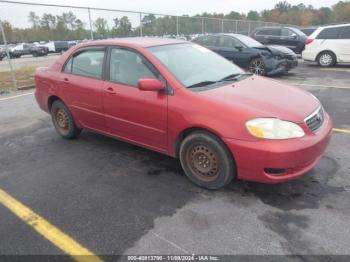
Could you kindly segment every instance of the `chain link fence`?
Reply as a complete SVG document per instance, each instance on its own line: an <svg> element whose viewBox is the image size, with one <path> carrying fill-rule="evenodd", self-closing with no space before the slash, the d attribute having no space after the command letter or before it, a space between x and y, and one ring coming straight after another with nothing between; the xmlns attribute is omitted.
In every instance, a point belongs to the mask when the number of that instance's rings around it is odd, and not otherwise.
<svg viewBox="0 0 350 262"><path fill-rule="evenodd" d="M36 67L49 65L57 58L53 55L66 50L54 47L59 43L65 42L68 47L83 41L121 37L132 37L136 36L147 37L163 37L180 38L189 40L198 35L216 33L237 33L249 35L256 27L279 25L275 23L259 21L237 20L195 16L177 16L162 14L101 8L47 4L0 0L0 59L0 86L0 92L19 89L33 84L32 76ZM39 46L46 46L50 52L48 56L38 57L32 57L34 53L28 53L28 50L21 50L29 47L34 48L29 43ZM22 59L15 59L14 52L21 54Z"/></svg>

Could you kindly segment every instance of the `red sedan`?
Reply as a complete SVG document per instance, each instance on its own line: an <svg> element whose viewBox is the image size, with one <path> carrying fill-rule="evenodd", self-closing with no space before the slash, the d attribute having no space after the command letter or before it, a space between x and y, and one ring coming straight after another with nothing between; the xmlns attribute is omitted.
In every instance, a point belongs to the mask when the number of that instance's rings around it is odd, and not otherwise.
<svg viewBox="0 0 350 262"><path fill-rule="evenodd" d="M300 176L310 170L318 161L325 150L331 137L332 121L319 102L312 94L294 87L261 77L245 73L242 69L206 48L185 41L156 38L127 38L122 39L91 42L75 46L63 55L49 68L39 68L35 73L36 89L36 99L42 109L51 114L55 128L62 137L70 139L78 136L82 129L87 129L139 145L180 159L184 171L190 180L200 186L211 189L217 189L230 183L233 178L269 183L284 182Z"/></svg>

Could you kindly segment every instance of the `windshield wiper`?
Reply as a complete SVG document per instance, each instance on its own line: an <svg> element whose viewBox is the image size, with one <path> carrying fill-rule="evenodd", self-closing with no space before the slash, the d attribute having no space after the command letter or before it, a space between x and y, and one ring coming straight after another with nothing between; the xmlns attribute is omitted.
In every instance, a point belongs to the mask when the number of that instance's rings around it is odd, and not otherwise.
<svg viewBox="0 0 350 262"><path fill-rule="evenodd" d="M250 76L254 74L250 73L237 73L239 74L235 73L237 74L232 74L225 77L219 80L219 82L225 81L229 81L236 80L241 77L244 76Z"/></svg>
<svg viewBox="0 0 350 262"><path fill-rule="evenodd" d="M250 76L254 74L250 73L236 73L227 76L217 81L208 81L210 80L200 82L186 87L188 88L201 87L210 85L222 82L229 81L234 81L239 79L240 77L245 76Z"/></svg>
<svg viewBox="0 0 350 262"><path fill-rule="evenodd" d="M204 81L188 86L187 87L187 88L200 87L201 87L217 83L219 81Z"/></svg>

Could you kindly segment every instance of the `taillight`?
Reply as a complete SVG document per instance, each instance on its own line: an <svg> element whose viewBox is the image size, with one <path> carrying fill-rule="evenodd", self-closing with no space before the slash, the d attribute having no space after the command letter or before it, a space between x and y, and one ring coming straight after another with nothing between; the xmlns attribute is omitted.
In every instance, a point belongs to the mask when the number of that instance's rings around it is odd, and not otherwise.
<svg viewBox="0 0 350 262"><path fill-rule="evenodd" d="M313 42L314 39L310 38L307 38L305 42L305 45L307 45Z"/></svg>

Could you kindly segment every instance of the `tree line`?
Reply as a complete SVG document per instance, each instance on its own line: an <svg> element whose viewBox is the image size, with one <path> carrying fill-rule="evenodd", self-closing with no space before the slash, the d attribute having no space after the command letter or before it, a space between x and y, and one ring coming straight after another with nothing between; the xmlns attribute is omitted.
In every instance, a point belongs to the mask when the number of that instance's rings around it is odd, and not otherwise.
<svg viewBox="0 0 350 262"><path fill-rule="evenodd" d="M99 39L111 37L136 36L140 35L140 29L144 35L175 35L177 31L176 25L178 21L178 29L181 34L190 34L201 33L203 28L205 32L221 32L222 26L224 26L224 31L234 31L233 25L226 21L222 24L219 20L206 19L204 25L199 17L217 18L231 20L243 20L239 25L238 31L247 31L247 23L243 21L263 21L284 24L290 24L299 26L320 25L335 23L350 22L350 1L340 1L332 7L322 7L317 9L310 5L306 7L304 4L292 5L285 0L276 4L273 9L259 12L252 10L245 14L232 11L228 14L218 13L204 13L193 16L185 16L177 18L170 16L157 17L152 14L144 15L142 19L142 28L139 26L133 27L131 22L127 16L112 19L114 20L111 26L103 16L98 18L92 22L94 38ZM31 11L28 16L28 21L32 27L26 28L20 28L14 27L9 21L3 21L3 26L8 42L12 43L57 40L81 40L90 38L90 26L75 16L73 12L64 12L60 15L53 15L49 13L44 13L40 16ZM3 42L2 36L0 36L0 42ZM258 22L254 26L260 26Z"/></svg>

